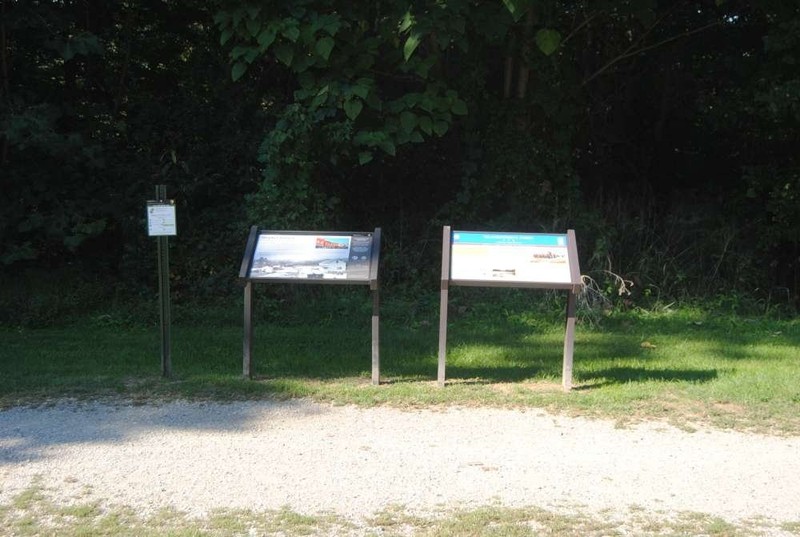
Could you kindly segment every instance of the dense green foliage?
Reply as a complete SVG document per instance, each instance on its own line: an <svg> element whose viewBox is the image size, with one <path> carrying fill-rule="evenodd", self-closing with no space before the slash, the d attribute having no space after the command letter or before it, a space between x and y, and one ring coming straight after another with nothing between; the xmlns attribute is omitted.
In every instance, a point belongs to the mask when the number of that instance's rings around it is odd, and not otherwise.
<svg viewBox="0 0 800 537"><path fill-rule="evenodd" d="M0 270L8 281L21 271L77 269L82 275L107 275L134 293L153 286L154 246L144 230L144 202L161 183L177 201L179 237L173 241L173 278L176 294L231 293L248 225L282 228L385 229L384 278L390 283L435 284L441 225L521 231L577 231L583 270L608 297L629 304L697 297L742 297L795 307L800 289L800 170L796 142L800 137L800 8L795 0L578 0L418 0L411 2L345 2L341 0L68 1L2 0L0 24L0 245Z"/></svg>

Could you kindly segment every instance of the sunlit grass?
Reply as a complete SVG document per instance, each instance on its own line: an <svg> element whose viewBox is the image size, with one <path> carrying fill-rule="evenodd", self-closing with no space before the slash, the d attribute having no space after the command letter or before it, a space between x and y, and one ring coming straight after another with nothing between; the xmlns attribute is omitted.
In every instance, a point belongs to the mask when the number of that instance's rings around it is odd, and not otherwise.
<svg viewBox="0 0 800 537"><path fill-rule="evenodd" d="M578 323L572 393L561 392L563 317L557 300L545 307L507 295L497 302L463 293L449 319L446 388L437 388L438 310L429 301L421 305L388 302L381 326L381 386L371 386L371 338L368 300L359 294L331 305L297 304L256 323L253 359L254 380L242 379L242 327L229 312L197 321L199 312L172 326L172 378L161 378L158 328L135 325L117 325L91 316L60 327L36 329L2 328L0 335L0 405L35 403L57 397L122 397L145 401L149 398L242 399L306 397L343 404L416 406L455 405L531 406L561 412L622 420L657 418L684 424L694 422L793 434L800 433L800 321L712 314L694 309L613 313L597 324Z"/></svg>

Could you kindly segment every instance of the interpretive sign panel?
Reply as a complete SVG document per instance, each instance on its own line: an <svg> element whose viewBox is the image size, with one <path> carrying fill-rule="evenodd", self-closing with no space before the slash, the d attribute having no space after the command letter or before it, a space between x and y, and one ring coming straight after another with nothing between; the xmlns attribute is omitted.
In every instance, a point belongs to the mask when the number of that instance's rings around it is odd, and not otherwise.
<svg viewBox="0 0 800 537"><path fill-rule="evenodd" d="M333 233L291 233L261 232L258 237L249 274L249 279L264 279L295 280L299 279L369 281L372 256L372 233Z"/></svg>
<svg viewBox="0 0 800 537"><path fill-rule="evenodd" d="M571 390L575 325L576 321L576 298L582 286L574 230L568 230L566 234L547 234L465 231L451 231L450 226L443 226L443 238L440 307L438 385L444 387L447 349L448 307L449 285L497 287L523 287L568 290L563 361L562 383L565 390Z"/></svg>
<svg viewBox="0 0 800 537"><path fill-rule="evenodd" d="M506 283L511 286L517 286L521 283L562 284L572 285L574 280L571 272L567 234L544 234L453 231L451 242L451 267L450 277L454 284L464 281L482 285L496 285Z"/></svg>
<svg viewBox="0 0 800 537"><path fill-rule="evenodd" d="M173 236L177 235L176 218L176 211L174 201L171 200L167 201L147 201L147 208L148 230L148 236Z"/></svg>
<svg viewBox="0 0 800 537"><path fill-rule="evenodd" d="M377 385L380 381L379 330L379 296L378 275L381 229L376 227L374 232L327 232L262 230L253 225L247 241L239 275L244 284L243 374L247 379L252 376L253 323L253 283L356 284L369 285L372 296L372 383Z"/></svg>

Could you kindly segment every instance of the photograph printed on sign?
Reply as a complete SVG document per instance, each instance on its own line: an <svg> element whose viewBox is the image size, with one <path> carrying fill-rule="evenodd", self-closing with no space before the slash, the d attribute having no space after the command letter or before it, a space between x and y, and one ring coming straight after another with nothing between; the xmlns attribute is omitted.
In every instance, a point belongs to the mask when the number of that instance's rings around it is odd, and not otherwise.
<svg viewBox="0 0 800 537"><path fill-rule="evenodd" d="M304 279L368 279L371 237L367 237L369 242L366 248L363 238L348 235L300 234L269 234L263 233L258 237L249 278Z"/></svg>
<svg viewBox="0 0 800 537"><path fill-rule="evenodd" d="M551 283L567 283L571 281L566 235L465 232L456 231L452 233L451 253L451 279L466 281L505 281Z"/></svg>

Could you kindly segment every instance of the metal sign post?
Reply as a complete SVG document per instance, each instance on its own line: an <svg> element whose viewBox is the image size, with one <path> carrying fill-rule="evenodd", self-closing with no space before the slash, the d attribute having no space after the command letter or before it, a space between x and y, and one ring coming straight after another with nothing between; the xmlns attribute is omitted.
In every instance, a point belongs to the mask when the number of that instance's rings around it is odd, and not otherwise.
<svg viewBox="0 0 800 537"><path fill-rule="evenodd" d="M155 200L147 201L148 235L157 237L158 274L160 314L161 357L162 376L167 377L172 375L171 358L170 309L169 249L168 236L176 234L175 201L166 199L166 185L156 185L155 190Z"/></svg>

